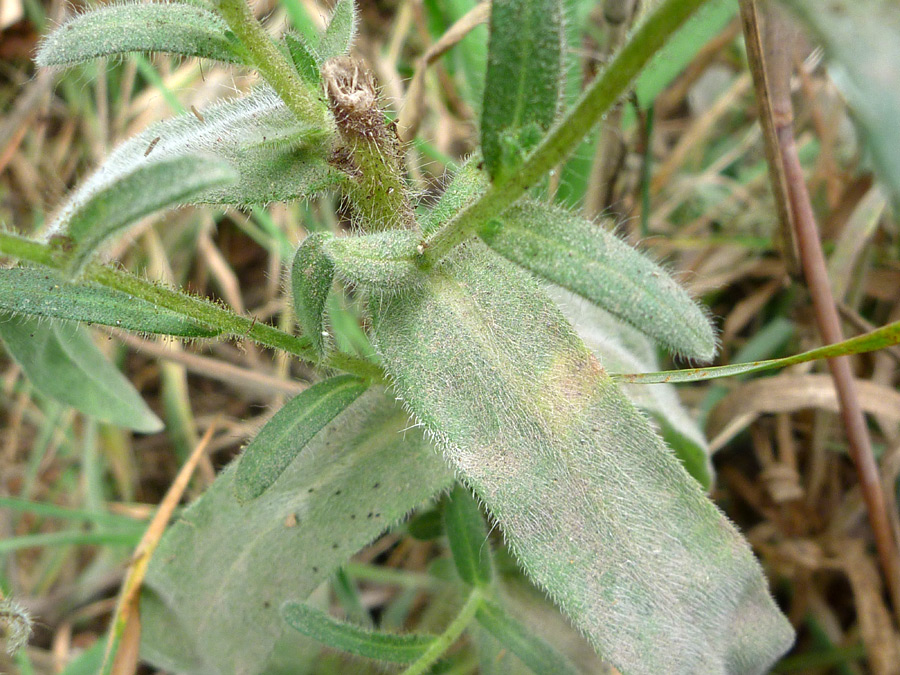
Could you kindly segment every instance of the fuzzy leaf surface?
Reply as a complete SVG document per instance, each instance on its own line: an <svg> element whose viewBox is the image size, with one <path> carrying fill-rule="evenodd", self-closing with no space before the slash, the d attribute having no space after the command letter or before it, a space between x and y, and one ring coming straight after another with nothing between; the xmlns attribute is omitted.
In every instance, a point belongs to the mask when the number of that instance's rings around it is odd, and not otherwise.
<svg viewBox="0 0 900 675"><path fill-rule="evenodd" d="M558 0L494 0L491 10L489 50L481 126L481 145L485 164L492 180L509 175L522 160L527 152L536 145L555 118L561 96L565 67L562 1Z"/></svg>
<svg viewBox="0 0 900 675"><path fill-rule="evenodd" d="M238 175L229 164L206 157L188 155L154 160L136 167L130 173L120 176L118 180L95 193L68 213L64 234L68 239L67 250L68 254L67 271L72 276L77 275L106 240L122 233L141 218L190 200L207 191L236 182Z"/></svg>
<svg viewBox="0 0 900 675"><path fill-rule="evenodd" d="M508 210L501 217L486 224L480 232L482 239L495 251L532 272L582 296L641 331L674 353L707 361L711 360L716 350L715 333L705 313L664 269L607 230L558 207L527 201Z"/></svg>
<svg viewBox="0 0 900 675"><path fill-rule="evenodd" d="M368 630L333 618L324 612L301 603L287 602L281 610L288 625L301 633L335 649L364 657L392 663L408 663L414 661L422 655L435 636L410 634L393 634Z"/></svg>
<svg viewBox="0 0 900 675"><path fill-rule="evenodd" d="M142 333L149 333L191 338L205 338L219 335L218 330L175 312L158 306L124 292L89 282L68 282L49 269L14 268L0 270L0 309L15 315L21 314L44 318L75 320L83 323L104 325Z"/></svg>
<svg viewBox="0 0 900 675"><path fill-rule="evenodd" d="M664 673L763 673L791 645L794 633L767 591L765 579L745 540L709 500L602 368L533 279L476 241L464 246L433 269L426 286L372 303L374 343L399 394L493 515L527 573L552 597L604 657L628 675Z"/></svg>
<svg viewBox="0 0 900 675"><path fill-rule="evenodd" d="M339 0L336 4L331 18L322 36L317 49L317 53L320 64L332 58L343 55L349 52L356 34L357 26L357 20L356 9L354 0Z"/></svg>
<svg viewBox="0 0 900 675"><path fill-rule="evenodd" d="M436 205L422 217L422 228L425 235L431 234L469 205L487 189L489 181L486 173L479 167L482 163L480 155L476 154L467 161L455 174Z"/></svg>
<svg viewBox="0 0 900 675"><path fill-rule="evenodd" d="M338 275L346 282L371 290L393 292L400 288L421 283L425 277L416 265L416 247L419 242L419 236L410 230L388 230L372 234L355 236L329 238L323 241L323 249L333 262Z"/></svg>
<svg viewBox="0 0 900 675"><path fill-rule="evenodd" d="M316 57L301 36L291 33L286 33L284 37L292 62L303 80L309 84L319 87L321 79L317 57Z"/></svg>
<svg viewBox="0 0 900 675"><path fill-rule="evenodd" d="M900 112L900 91L897 86L900 76L900 10L895 3L884 0L865 0L861 1L837 0L826 3L811 3L798 0L782 0L822 43L830 60L835 82L849 103L880 177L892 193L895 205L900 205L900 126L896 123Z"/></svg>
<svg viewBox="0 0 900 675"><path fill-rule="evenodd" d="M324 354L327 345L324 333L324 320L325 306L334 280L334 263L323 249L324 243L334 237L329 233L312 233L300 245L294 257L291 269L291 283L293 303L297 319L303 332L311 341L313 346L320 355Z"/></svg>
<svg viewBox="0 0 900 675"><path fill-rule="evenodd" d="M468 584L475 586L486 586L490 583L492 575L490 544L480 509L467 488L459 484L450 495L443 512L444 522L455 564L460 577Z"/></svg>
<svg viewBox="0 0 900 675"><path fill-rule="evenodd" d="M21 367L36 390L53 399L71 406L82 413L107 423L145 433L153 433L161 430L164 424L149 408L132 385L99 350L84 327L66 322L45 322L33 317L14 316L0 312L0 337L13 358Z"/></svg>
<svg viewBox="0 0 900 675"><path fill-rule="evenodd" d="M373 388L321 430L262 496L242 506L235 497L235 465L223 472L206 493L186 510L164 535L150 565L141 604L142 656L157 666L180 675L255 674L265 671L277 644L297 636L284 622L279 610L285 600L303 601L347 559L410 511L453 483L449 468L417 429L409 429L408 415L382 390Z"/></svg>
<svg viewBox="0 0 900 675"><path fill-rule="evenodd" d="M218 15L196 4L177 2L154 2L147 4L136 2L118 2L77 15L66 21L42 41L36 56L36 64L41 67L73 65L96 58L138 52L166 53L237 63L243 60L227 36L227 25Z"/></svg>
<svg viewBox="0 0 900 675"><path fill-rule="evenodd" d="M310 387L286 403L266 424L241 455L236 473L235 486L238 501L244 503L259 497L275 482L295 458L324 427L353 403L367 388L366 383L352 375L341 375L324 380Z"/></svg>

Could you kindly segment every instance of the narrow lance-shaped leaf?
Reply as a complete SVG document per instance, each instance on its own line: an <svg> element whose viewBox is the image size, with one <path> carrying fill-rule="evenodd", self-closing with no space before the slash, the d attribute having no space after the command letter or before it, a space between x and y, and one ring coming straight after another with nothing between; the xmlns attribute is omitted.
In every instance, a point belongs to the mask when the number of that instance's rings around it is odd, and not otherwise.
<svg viewBox="0 0 900 675"><path fill-rule="evenodd" d="M64 280L50 269L14 268L0 270L0 309L13 314L22 314L44 318L64 319L119 328L131 331L194 338L212 337L219 334L218 330L171 310L157 306L127 293L89 282L72 282Z"/></svg>
<svg viewBox="0 0 900 675"><path fill-rule="evenodd" d="M267 423L243 452L236 471L235 488L238 501L244 503L259 497L276 481L294 459L323 428L353 403L367 388L366 383L354 376L342 375L319 382L292 399Z"/></svg>
<svg viewBox="0 0 900 675"><path fill-rule="evenodd" d="M338 276L346 282L368 289L391 293L406 287L422 283L425 277L416 264L416 247L420 240L416 233L408 230L389 230L367 235L330 238L323 241L322 248L334 263Z"/></svg>
<svg viewBox="0 0 900 675"><path fill-rule="evenodd" d="M85 414L107 423L145 433L157 432L163 428L163 423L148 407L131 384L99 350L84 327L65 322L45 322L32 317L12 316L0 311L0 337L13 358L21 367L36 390Z"/></svg>
<svg viewBox="0 0 900 675"><path fill-rule="evenodd" d="M444 260L421 289L372 302L374 343L399 395L441 446L445 454L490 511L526 572L548 593L607 660L628 674L763 672L792 644L792 629L768 593L762 572L744 539L710 501L604 371L533 279L475 241Z"/></svg>
<svg viewBox="0 0 900 675"><path fill-rule="evenodd" d="M295 630L332 648L364 657L392 663L410 663L422 655L433 640L434 636L415 634L393 634L368 630L345 622L338 621L321 611L301 603L287 602L281 610L285 620Z"/></svg>
<svg viewBox="0 0 900 675"><path fill-rule="evenodd" d="M293 33L286 33L284 39L293 63L299 74L305 82L316 87L320 86L321 78L317 59L305 42L303 38Z"/></svg>
<svg viewBox="0 0 900 675"><path fill-rule="evenodd" d="M207 157L184 156L147 162L102 190L95 192L89 199L66 211L64 216L66 228L61 234L66 237L67 272L71 277L79 274L100 245L115 234L119 234L145 216L184 202L209 189L233 183L237 180L237 173L226 163L214 161Z"/></svg>
<svg viewBox="0 0 900 675"><path fill-rule="evenodd" d="M331 19L322 36L316 52L320 63L332 58L348 53L355 37L357 20L355 4L354 0L337 0Z"/></svg>
<svg viewBox="0 0 900 675"><path fill-rule="evenodd" d="M323 250L323 243L333 236L329 233L313 233L306 238L298 248L293 261L291 271L291 283L293 303L297 319L303 332L311 341L313 346L320 355L324 354L327 346L324 331L324 320L325 306L332 287L334 275L334 263Z"/></svg>
<svg viewBox="0 0 900 675"><path fill-rule="evenodd" d="M296 642L297 635L284 621L279 609L285 600L303 601L355 553L412 510L452 484L453 475L419 430L409 428L409 415L378 387L367 392L319 432L261 497L242 505L236 500L234 464L168 529L151 561L141 602L142 656L157 667L184 675L234 674L254 675L266 671L277 643Z"/></svg>
<svg viewBox="0 0 900 675"><path fill-rule="evenodd" d="M512 208L482 228L480 236L493 250L534 273L579 294L642 332L674 353L707 361L711 360L716 351L716 337L706 314L662 268L608 231L560 208L528 201Z"/></svg>
<svg viewBox="0 0 900 675"><path fill-rule="evenodd" d="M492 180L508 176L537 143L554 120L561 95L565 66L562 4L560 0L495 0L491 7L490 37L481 129L481 145L485 163Z"/></svg>
<svg viewBox="0 0 900 675"><path fill-rule="evenodd" d="M443 512L444 522L455 564L460 577L467 583L474 586L485 586L490 583L492 574L491 563L491 550L483 518L476 502L465 487L458 485L450 495Z"/></svg>
<svg viewBox="0 0 900 675"><path fill-rule="evenodd" d="M36 62L39 67L72 65L96 58L136 52L161 52L237 63L243 61L236 44L227 37L227 26L219 16L196 4L177 2L118 2L85 12L67 20L43 40L37 52Z"/></svg>
<svg viewBox="0 0 900 675"><path fill-rule="evenodd" d="M490 600L484 599L476 615L477 622L485 629L505 648L516 656L537 675L573 675L577 672L564 656L559 653L539 636L527 629L510 616L500 605Z"/></svg>

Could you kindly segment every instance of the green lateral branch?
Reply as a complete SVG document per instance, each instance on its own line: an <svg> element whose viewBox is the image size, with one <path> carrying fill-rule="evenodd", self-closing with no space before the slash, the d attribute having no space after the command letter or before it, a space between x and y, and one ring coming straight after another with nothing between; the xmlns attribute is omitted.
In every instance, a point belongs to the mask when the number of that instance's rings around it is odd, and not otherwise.
<svg viewBox="0 0 900 675"><path fill-rule="evenodd" d="M336 121L341 142L332 155L332 163L350 176L347 195L363 229L369 231L389 229L417 229L416 221L401 168L399 139L393 126L388 124L378 104L377 91L372 74L351 57L342 56L328 60L322 67L322 76L329 105Z"/></svg>
<svg viewBox="0 0 900 675"><path fill-rule="evenodd" d="M627 90L633 80L663 45L707 0L665 0L641 25L631 38L582 95L578 101L554 126L538 146L525 160L519 169L508 177L493 183L481 197L434 234L424 240L420 248L419 265L424 268L432 266L457 245L474 235L479 227L489 219L498 215L520 198L548 172L566 159L600 118Z"/></svg>

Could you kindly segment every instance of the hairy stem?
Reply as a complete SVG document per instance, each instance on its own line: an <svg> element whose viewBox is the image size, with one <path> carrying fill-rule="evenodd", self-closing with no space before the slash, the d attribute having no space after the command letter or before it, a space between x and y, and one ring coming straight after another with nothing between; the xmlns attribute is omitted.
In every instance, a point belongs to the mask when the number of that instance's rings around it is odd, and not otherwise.
<svg viewBox="0 0 900 675"><path fill-rule="evenodd" d="M473 589L465 603L457 615L443 633L434 639L423 655L403 671L402 675L421 675L428 672L433 663L439 659L457 640L474 618L482 602L482 592L478 589Z"/></svg>
<svg viewBox="0 0 900 675"><path fill-rule="evenodd" d="M624 94L635 77L665 43L707 0L664 0L642 24L627 43L582 95L578 102L558 121L516 172L507 178L493 183L481 197L422 243L419 264L426 269L439 260L453 248L473 235L479 225L502 212L518 199L546 173L567 158L602 115Z"/></svg>
<svg viewBox="0 0 900 675"><path fill-rule="evenodd" d="M252 340L264 346L286 352L308 361L316 362L316 355L307 338L292 335L274 327L240 315L206 300L144 280L128 272L99 264L90 264L85 273L86 279L123 292L176 312L207 325L235 338ZM0 232L0 254L61 270L64 265L64 257L57 254L51 245L40 243L6 232ZM380 368L366 361L345 354L335 353L326 362L318 362L320 366L339 369L359 376L374 382L383 382L384 378Z"/></svg>

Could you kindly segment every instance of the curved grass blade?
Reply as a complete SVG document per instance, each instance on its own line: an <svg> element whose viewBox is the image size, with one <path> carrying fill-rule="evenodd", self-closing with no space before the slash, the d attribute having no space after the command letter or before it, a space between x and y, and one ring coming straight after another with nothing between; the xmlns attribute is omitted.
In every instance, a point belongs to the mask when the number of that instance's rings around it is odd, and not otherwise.
<svg viewBox="0 0 900 675"><path fill-rule="evenodd" d="M502 179L510 175L550 127L556 116L563 86L565 65L562 3L558 0L494 0L491 8L489 49L482 117L481 144L485 165L492 180Z"/></svg>
<svg viewBox="0 0 900 675"><path fill-rule="evenodd" d="M490 584L492 573L490 544L481 511L467 488L457 485L446 502L443 513L444 522L455 564L460 577L468 584L475 586L486 586Z"/></svg>
<svg viewBox="0 0 900 675"><path fill-rule="evenodd" d="M264 495L242 506L235 498L235 464L222 473L202 497L189 507L165 534L150 565L141 604L142 657L158 667L181 675L256 674L266 671L282 638L296 642L297 634L284 623L279 607L288 598L304 601L351 556L408 513L452 484L453 477L443 460L417 429L409 429L409 416L383 390L375 388L363 395L315 436Z"/></svg>
<svg viewBox="0 0 900 675"><path fill-rule="evenodd" d="M360 379L350 375L342 375L319 382L292 399L266 424L244 451L239 461L235 476L235 492L239 502L246 503L260 496L276 481L295 458L322 429L347 408L366 390L368 385Z"/></svg>
<svg viewBox="0 0 900 675"><path fill-rule="evenodd" d="M477 621L485 629L504 647L517 657L537 675L573 675L577 672L567 659L549 644L515 620L498 604L488 599L484 599L476 614Z"/></svg>
<svg viewBox="0 0 900 675"><path fill-rule="evenodd" d="M329 233L312 233L300 245L294 257L291 269L291 283L293 304L298 322L303 332L309 339L320 356L324 354L327 346L324 331L324 318L325 306L332 287L334 275L334 263L323 249L324 243L333 236Z"/></svg>
<svg viewBox="0 0 900 675"><path fill-rule="evenodd" d="M337 274L346 282L368 289L391 293L401 288L422 283L425 277L416 263L416 247L420 241L417 233L407 230L389 230L367 235L329 238L323 242L323 249L334 263Z"/></svg>
<svg viewBox="0 0 900 675"><path fill-rule="evenodd" d="M68 66L96 58L138 52L154 53L159 52L237 63L243 62L236 44L227 37L227 25L218 15L196 4L166 1L146 4L137 2L121 2L101 7L73 17L62 24L41 42L35 60L39 67Z"/></svg>
<svg viewBox="0 0 900 675"><path fill-rule="evenodd" d="M410 663L420 657L434 639L432 635L394 634L367 630L345 622L337 621L326 613L304 604L289 602L282 607L282 614L287 624L304 635L312 638L332 648L360 656L385 662L398 663Z"/></svg>
<svg viewBox="0 0 900 675"><path fill-rule="evenodd" d="M107 423L145 433L153 433L161 430L164 424L149 408L131 384L99 350L84 327L66 322L43 322L31 317L16 317L0 312L0 336L14 360L19 364L36 390L53 399L71 406L82 413Z"/></svg>
<svg viewBox="0 0 900 675"><path fill-rule="evenodd" d="M374 343L395 389L492 514L527 574L550 595L607 661L629 674L765 671L791 644L794 632L767 592L765 579L745 540L716 508L607 375L533 279L476 241L447 258L421 289L372 302Z"/></svg>
<svg viewBox="0 0 900 675"><path fill-rule="evenodd" d="M674 353L707 361L715 356L716 338L706 314L662 268L610 232L561 208L527 201L511 208L481 228L479 235L493 250L530 271L578 294L638 329Z"/></svg>
<svg viewBox="0 0 900 675"><path fill-rule="evenodd" d="M0 270L0 309L15 315L22 314L37 317L70 320L119 328L131 331L189 338L206 338L218 335L220 331L176 312L156 305L127 293L89 282L69 282L50 269L14 268Z"/></svg>
<svg viewBox="0 0 900 675"><path fill-rule="evenodd" d="M611 374L614 379L624 382L640 384L683 383L701 381L777 369L810 361L871 352L900 343L900 322L895 322L870 332L838 343L818 348L789 357L706 368L695 368L647 373Z"/></svg>
<svg viewBox="0 0 900 675"><path fill-rule="evenodd" d="M339 0L336 4L331 18L322 36L316 51L320 64L331 58L343 55L349 52L356 34L357 26L357 20L356 9L354 0Z"/></svg>
<svg viewBox="0 0 900 675"><path fill-rule="evenodd" d="M62 217L65 223L65 247L67 254L66 272L70 276L77 276L102 243L148 215L187 201L211 189L236 182L238 175L228 164L205 157L184 156L151 161L136 168L105 188L94 193L89 199L66 211Z"/></svg>

